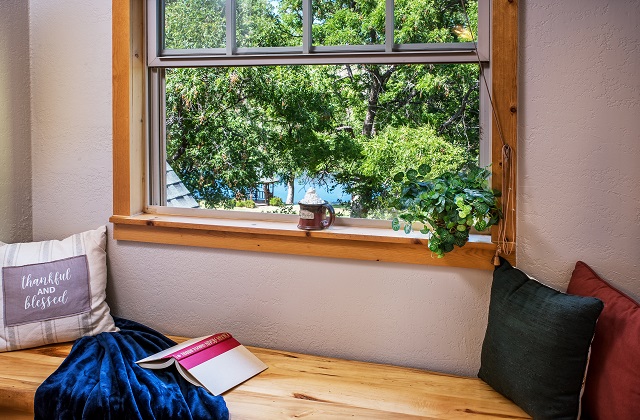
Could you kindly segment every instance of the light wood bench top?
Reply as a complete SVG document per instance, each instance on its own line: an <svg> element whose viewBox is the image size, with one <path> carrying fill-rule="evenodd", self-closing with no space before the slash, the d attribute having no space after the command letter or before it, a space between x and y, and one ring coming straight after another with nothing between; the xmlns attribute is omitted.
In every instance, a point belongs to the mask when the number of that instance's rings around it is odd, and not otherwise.
<svg viewBox="0 0 640 420"><path fill-rule="evenodd" d="M267 370L224 394L232 419L285 419L302 417L312 419L409 419L416 418L439 419L530 419L529 415L477 378L461 377L408 368L314 356L290 352L248 347L258 357L269 366ZM33 418L33 398L36 389L60 364L70 351L71 342L0 354L0 417L11 419ZM170 337L178 342L186 339L179 337Z"/></svg>

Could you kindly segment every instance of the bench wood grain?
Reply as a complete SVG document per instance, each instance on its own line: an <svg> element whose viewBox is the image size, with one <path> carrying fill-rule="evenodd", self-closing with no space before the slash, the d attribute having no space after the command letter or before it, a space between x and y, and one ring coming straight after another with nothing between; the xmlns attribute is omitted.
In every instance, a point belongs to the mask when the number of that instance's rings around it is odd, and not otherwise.
<svg viewBox="0 0 640 420"><path fill-rule="evenodd" d="M233 419L287 419L291 418L328 419L354 418L359 419L487 419L491 418L510 419L530 419L528 415L511 402L493 390L480 379L448 375L416 369L323 357L252 347L247 347L270 367L266 371L223 394ZM19 419L33 418L33 398L36 388L55 370L70 351L72 344L66 343L0 354L0 412L3 418ZM177 341L184 341L182 337L171 337Z"/></svg>

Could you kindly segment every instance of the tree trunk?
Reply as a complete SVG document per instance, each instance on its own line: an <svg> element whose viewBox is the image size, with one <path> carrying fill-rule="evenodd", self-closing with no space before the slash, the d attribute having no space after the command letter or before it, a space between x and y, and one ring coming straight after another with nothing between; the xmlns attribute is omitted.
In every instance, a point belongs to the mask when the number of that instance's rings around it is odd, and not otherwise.
<svg viewBox="0 0 640 420"><path fill-rule="evenodd" d="M398 67L392 65L381 75L379 66L366 66L365 69L369 74L371 78L371 84L369 88L369 96L362 134L368 137L370 137L376 134L375 125L375 119L379 105L379 99L380 95L385 88L387 82Z"/></svg>
<svg viewBox="0 0 640 420"><path fill-rule="evenodd" d="M288 189L287 193L286 204L293 204L294 202L295 182L295 178L296 177L292 176L287 180L287 185Z"/></svg>
<svg viewBox="0 0 640 420"><path fill-rule="evenodd" d="M379 74L376 71L372 73L372 82L369 91L369 96L366 114L363 126L362 134L367 137L375 136L375 118L377 111L379 98L382 86L381 87Z"/></svg>
<svg viewBox="0 0 640 420"><path fill-rule="evenodd" d="M352 195L350 218L366 218L368 211L363 207L363 202L358 194Z"/></svg>
<svg viewBox="0 0 640 420"><path fill-rule="evenodd" d="M262 186L263 190L263 194L265 203L265 205L269 205L271 203L269 203L272 196L271 197L271 192L269 188L269 185L266 181Z"/></svg>
<svg viewBox="0 0 640 420"><path fill-rule="evenodd" d="M377 66L366 66L365 69L369 74L371 78L371 83L369 89L369 96L362 134L370 138L376 134L375 125L375 120L379 106L379 98L392 74L396 71L397 67L393 64L381 75L380 70L385 67ZM371 200L372 200L371 194L367 192L364 196L357 194L352 195L351 208L351 218L366 218L370 209Z"/></svg>

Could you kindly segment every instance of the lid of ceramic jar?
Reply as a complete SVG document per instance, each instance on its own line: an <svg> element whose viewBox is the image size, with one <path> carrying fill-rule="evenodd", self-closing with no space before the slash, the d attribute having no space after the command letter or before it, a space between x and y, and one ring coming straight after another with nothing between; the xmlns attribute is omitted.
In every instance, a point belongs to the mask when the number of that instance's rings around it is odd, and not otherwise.
<svg viewBox="0 0 640 420"><path fill-rule="evenodd" d="M321 205L326 203L326 201L321 198L316 194L316 190L312 187L306 191L305 197L301 200L300 199L299 204L316 205Z"/></svg>

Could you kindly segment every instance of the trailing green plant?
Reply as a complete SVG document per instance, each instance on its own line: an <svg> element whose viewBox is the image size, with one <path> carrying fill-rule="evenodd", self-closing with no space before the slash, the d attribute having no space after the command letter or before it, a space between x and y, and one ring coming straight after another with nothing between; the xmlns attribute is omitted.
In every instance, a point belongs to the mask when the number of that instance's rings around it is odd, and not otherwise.
<svg viewBox="0 0 640 420"><path fill-rule="evenodd" d="M431 170L429 165L424 164L415 169L397 173L394 177L395 182L400 183L401 191L398 207L400 212L392 221L392 228L397 231L402 227L407 234L413 230L412 223L419 222L424 226L419 232L431 235L429 241L429 249L439 257L453 250L454 246L463 247L469 239L469 232L472 226L479 231L484 231L489 227L498 223L502 216L502 211L498 204L499 191L491 190L488 186L489 171L472 163L467 163L456 172L446 172L432 180L425 177Z"/></svg>

